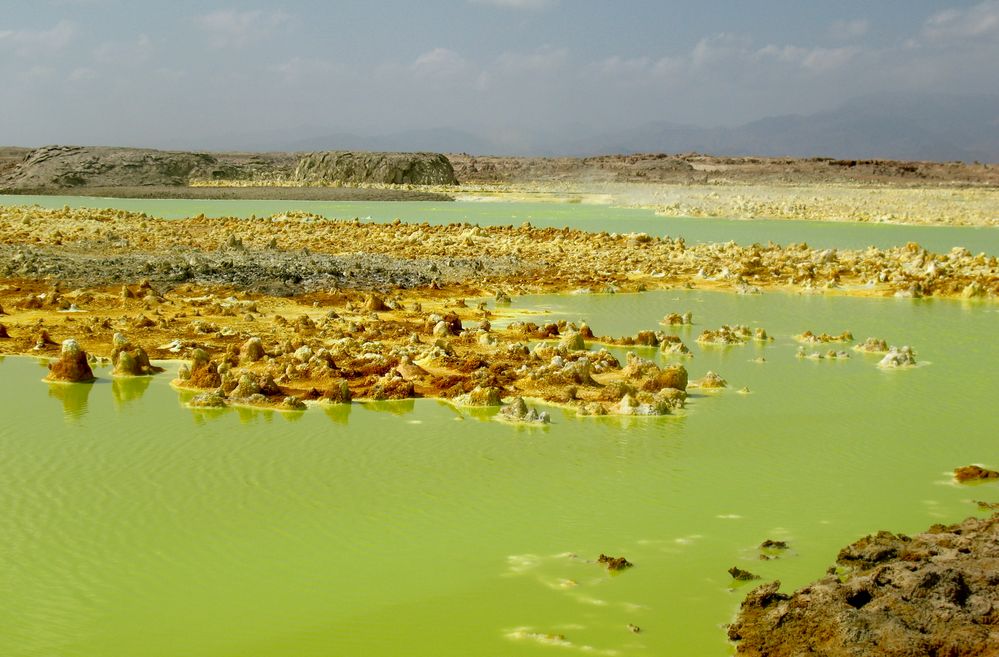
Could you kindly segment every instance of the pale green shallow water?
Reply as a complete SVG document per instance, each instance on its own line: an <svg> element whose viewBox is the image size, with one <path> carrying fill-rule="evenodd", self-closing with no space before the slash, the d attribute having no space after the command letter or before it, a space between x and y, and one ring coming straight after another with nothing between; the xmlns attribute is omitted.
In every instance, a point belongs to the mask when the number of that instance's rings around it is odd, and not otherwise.
<svg viewBox="0 0 999 657"><path fill-rule="evenodd" d="M726 569L734 564L795 587L820 576L842 545L878 528L911 532L978 513L971 499L999 500L999 485L960 487L950 482L950 469L973 461L999 467L995 406L999 375L996 341L999 311L995 304L665 291L635 295L518 298L514 307L550 308L552 317L586 319L599 334L629 334L655 325L667 311L693 310L697 326L684 333L696 356L687 365L695 377L712 368L752 395L730 391L693 397L685 415L658 419L577 418L559 410L548 429L518 429L432 401L319 410L289 416L253 411L195 412L185 408L167 380L101 381L92 386L48 386L35 359L9 358L0 363L0 510L0 655L15 657L327 657L333 655L499 655L612 654L625 655L729 655L723 629L747 588L732 592ZM798 361L791 335L806 330L874 335L914 346L923 366L907 371L880 371L873 356L857 355L845 362ZM771 345L700 349L692 343L696 332L725 322L761 325L778 337ZM637 567L614 578L592 564L555 555L571 552L590 560L602 552L627 556ZM517 627L564 634L572 647L557 647L505 636ZM768 537L790 540L793 554L770 563L757 560L755 546ZM644 628L637 636L626 631L628 622ZM575 580L575 588L559 588L561 578Z"/></svg>
<svg viewBox="0 0 999 657"><path fill-rule="evenodd" d="M570 227L599 232L644 232L654 235L683 236L688 242L726 242L732 240L740 244L805 242L821 248L856 248L897 246L913 240L933 252L945 252L956 246L963 246L977 253L999 254L999 229L991 228L893 225L759 219L749 220L672 217L661 217L648 210L586 204L507 202L364 202L150 199L118 199L77 197L0 195L0 205L39 205L43 207L117 208L167 218L179 218L198 215L243 217L272 215L293 210L300 210L328 217L387 222L398 218L404 221L443 224L465 222L482 225L519 225L527 220L537 227Z"/></svg>

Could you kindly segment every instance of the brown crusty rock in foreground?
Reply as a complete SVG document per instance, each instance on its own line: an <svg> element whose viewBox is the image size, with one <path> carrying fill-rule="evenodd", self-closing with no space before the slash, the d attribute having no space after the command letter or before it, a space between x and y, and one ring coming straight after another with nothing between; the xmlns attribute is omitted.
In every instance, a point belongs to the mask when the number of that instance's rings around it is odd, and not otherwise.
<svg viewBox="0 0 999 657"><path fill-rule="evenodd" d="M737 643L738 655L780 657L796 655L912 657L930 655L954 657L993 657L999 655L999 513L987 519L971 518L953 526L937 525L912 538L883 531L866 537L843 549L836 562L850 572L844 577L829 575L789 595L779 593L780 582L765 583L748 594L727 634Z"/></svg>
<svg viewBox="0 0 999 657"><path fill-rule="evenodd" d="M96 379L88 362L87 354L74 339L68 339L63 342L59 359L49 365L49 373L46 378L48 381L72 383L90 383Z"/></svg>

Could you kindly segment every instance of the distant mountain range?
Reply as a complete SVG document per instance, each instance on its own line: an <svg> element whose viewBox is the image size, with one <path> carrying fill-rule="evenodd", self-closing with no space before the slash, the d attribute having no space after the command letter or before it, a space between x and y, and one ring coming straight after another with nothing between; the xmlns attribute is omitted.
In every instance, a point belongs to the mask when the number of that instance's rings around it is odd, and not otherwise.
<svg viewBox="0 0 999 657"><path fill-rule="evenodd" d="M834 110L814 114L770 117L732 128L703 128L657 123L578 142L573 149L578 154L654 151L675 152L695 151L716 155L745 155L805 157L816 156L862 159L880 158L947 161L951 160L999 162L999 96L901 95L883 95L855 99Z"/></svg>
<svg viewBox="0 0 999 657"><path fill-rule="evenodd" d="M804 157L822 156L857 159L886 159L999 162L999 95L885 94L856 98L835 109L813 114L770 117L734 127L707 128L658 122L613 131L593 137L557 138L537 134L520 135L515 143L465 131L447 128L412 130L367 136L344 132L325 134L318 128L250 135L233 135L198 148L297 151L345 149L360 150L462 152L474 154L517 155L561 155L576 156L646 152L680 153L693 151L714 155L748 155Z"/></svg>

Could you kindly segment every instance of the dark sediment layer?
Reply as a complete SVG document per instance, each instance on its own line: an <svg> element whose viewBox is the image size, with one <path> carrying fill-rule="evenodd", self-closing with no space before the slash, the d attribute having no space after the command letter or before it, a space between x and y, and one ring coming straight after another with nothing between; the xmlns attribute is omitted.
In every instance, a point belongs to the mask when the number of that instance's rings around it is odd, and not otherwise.
<svg viewBox="0 0 999 657"><path fill-rule="evenodd" d="M306 250L248 250L238 245L215 251L179 247L155 252L101 254L101 248L74 250L62 248L0 245L0 276L38 279L50 277L75 285L92 286L135 282L144 279L159 284L175 285L183 283L232 286L238 289L278 296L288 296L314 290L340 287L350 289L414 288L434 284L455 284L475 278L479 272L488 271L495 276L509 276L524 269L513 257L440 257L415 259L370 253L344 254L311 253Z"/></svg>
<svg viewBox="0 0 999 657"><path fill-rule="evenodd" d="M88 186L61 188L44 187L40 188L0 189L0 194L17 195L51 195L108 198L149 199L175 199L295 201L452 201L453 197L442 193L404 188L382 188L298 186L173 186L151 185L147 186L93 187Z"/></svg>
<svg viewBox="0 0 999 657"><path fill-rule="evenodd" d="M846 575L831 574L789 595L779 593L780 582L767 583L751 591L742 604L737 620L728 629L729 638L736 641L739 655L777 657L804 655L911 657L933 655L955 657L986 657L999 655L999 513L987 519L972 518L951 526L934 525L928 532L911 537L882 531L862 539L840 551L836 562Z"/></svg>

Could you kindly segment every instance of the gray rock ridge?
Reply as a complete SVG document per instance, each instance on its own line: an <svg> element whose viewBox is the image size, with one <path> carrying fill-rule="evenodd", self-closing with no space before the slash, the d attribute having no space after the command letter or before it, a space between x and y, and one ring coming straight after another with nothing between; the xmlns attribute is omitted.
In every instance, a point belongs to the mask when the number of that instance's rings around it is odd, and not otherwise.
<svg viewBox="0 0 999 657"><path fill-rule="evenodd" d="M187 187L193 183L298 183L316 185L375 183L399 185L424 185L457 184L453 166L446 156L436 153L379 153L340 151L309 153L219 153L174 151L134 148L51 145L30 150L15 164L16 149L8 149L0 175L0 190L52 190Z"/></svg>
<svg viewBox="0 0 999 657"><path fill-rule="evenodd" d="M308 154L301 159L294 173L294 180L305 183L367 183L429 185L454 185L458 182L451 161L443 154L425 152L413 153L327 151Z"/></svg>
<svg viewBox="0 0 999 657"><path fill-rule="evenodd" d="M28 188L69 188L91 186L137 186L160 185L174 186L187 185L191 178L197 175L210 175L212 169L219 161L211 154L162 151L148 149L66 146L45 146L31 151L6 177L2 185L11 189Z"/></svg>

